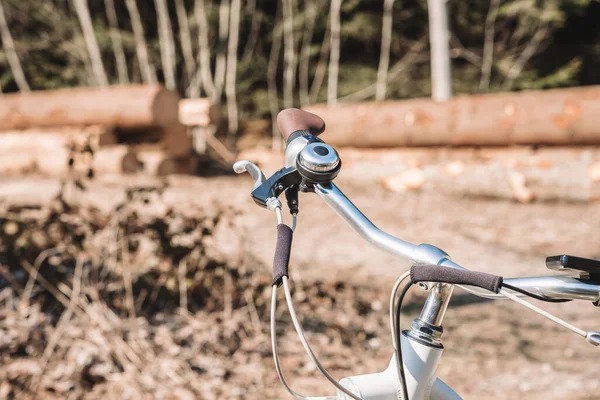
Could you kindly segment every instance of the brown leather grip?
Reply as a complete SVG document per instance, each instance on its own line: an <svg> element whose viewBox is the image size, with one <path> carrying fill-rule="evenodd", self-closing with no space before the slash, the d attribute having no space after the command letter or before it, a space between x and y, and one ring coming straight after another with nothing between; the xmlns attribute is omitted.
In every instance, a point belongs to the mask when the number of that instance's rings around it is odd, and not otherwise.
<svg viewBox="0 0 600 400"><path fill-rule="evenodd" d="M301 130L309 131L312 135L317 135L321 133L325 130L325 123L322 118L309 112L294 108L289 108L281 111L277 117L277 125L285 141L293 132Z"/></svg>

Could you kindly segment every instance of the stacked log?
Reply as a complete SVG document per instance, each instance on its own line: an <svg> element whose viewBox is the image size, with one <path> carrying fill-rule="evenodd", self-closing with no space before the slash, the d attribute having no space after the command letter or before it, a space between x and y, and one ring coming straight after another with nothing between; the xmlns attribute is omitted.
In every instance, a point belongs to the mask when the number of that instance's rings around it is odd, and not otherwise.
<svg viewBox="0 0 600 400"><path fill-rule="evenodd" d="M159 85L127 85L104 88L84 88L53 90L4 95L0 99L0 129L7 131L23 129L45 127L103 125L125 130L156 127L167 128L178 122L178 105L179 97L176 92L168 90Z"/></svg>
<svg viewBox="0 0 600 400"><path fill-rule="evenodd" d="M396 172L380 176L379 182L387 189L394 192L429 191L454 196L511 200L523 203L528 203L533 201L586 203L600 201L600 150L596 148L571 148L559 147L536 149L527 147L487 150L473 150L470 154L456 150L457 154L448 151L441 157L438 150L432 149L428 151L432 154L426 159L422 156L420 163L410 158L411 152L401 151L405 156L403 161L391 160L398 168ZM369 168L361 165L362 169Z"/></svg>
<svg viewBox="0 0 600 400"><path fill-rule="evenodd" d="M465 96L458 96L440 104L430 99L421 99L345 104L331 108L324 105L309 106L306 110L321 116L328 126L323 138L330 144L340 146L367 147L420 146L498 146L532 144L569 145L600 144L600 114L596 111L600 106L600 86L576 88Z"/></svg>
<svg viewBox="0 0 600 400"><path fill-rule="evenodd" d="M170 91L159 85L129 85L104 88L82 88L11 94L0 97L0 175L36 172L46 175L62 176L77 173L85 173L91 176L106 173L120 174L143 173L154 175L166 175L174 173L194 173L196 167L192 141L186 125L191 124L197 127L207 127L218 122L219 110L207 99L180 100L176 92Z"/></svg>
<svg viewBox="0 0 600 400"><path fill-rule="evenodd" d="M204 98L199 98L197 99L181 99L179 102L179 122L184 125L189 126L200 126L205 127L218 124L220 117L220 110L211 100Z"/></svg>

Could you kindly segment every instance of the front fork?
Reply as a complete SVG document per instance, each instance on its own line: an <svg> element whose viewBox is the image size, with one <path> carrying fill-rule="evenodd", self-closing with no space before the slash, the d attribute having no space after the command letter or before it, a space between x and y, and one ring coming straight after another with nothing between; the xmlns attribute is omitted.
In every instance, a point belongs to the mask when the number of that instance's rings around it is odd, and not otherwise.
<svg viewBox="0 0 600 400"><path fill-rule="evenodd" d="M441 324L454 287L443 283L432 286L428 297L419 317L412 321L410 330L404 331L401 336L403 360L407 389L410 400L458 400L462 398L436 376L437 366L443 352L441 338L443 331ZM379 373L357 376L343 379L340 383L365 400L397 400L402 398L402 390L399 383L395 357L394 355L386 370ZM338 391L338 399L346 399L345 395Z"/></svg>

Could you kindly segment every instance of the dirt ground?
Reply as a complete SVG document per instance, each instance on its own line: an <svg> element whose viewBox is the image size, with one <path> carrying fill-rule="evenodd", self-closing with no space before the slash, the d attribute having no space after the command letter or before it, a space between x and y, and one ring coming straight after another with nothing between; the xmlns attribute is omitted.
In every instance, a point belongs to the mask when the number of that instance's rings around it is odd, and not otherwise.
<svg viewBox="0 0 600 400"><path fill-rule="evenodd" d="M88 339L81 331L89 316L72 317L71 330L63 328L55 352L48 352L48 342L60 324L55 311L27 309L27 313L3 297L5 310L0 318L2 357L0 397L41 397L207 398L274 399L288 396L277 379L270 354L268 330L269 270L275 243L275 216L253 204L248 194L252 182L246 177L223 176L211 178L169 178L168 188L159 194L162 207L172 207L198 225L190 215L226 210L227 222L212 221L203 239L184 246L206 248L207 265L225 265L235 279L218 278L212 290L204 266L202 287L192 290L188 281L189 312L182 313L173 306L161 304L153 315L136 287L137 328L160 364L174 359L185 367L130 370L121 368L93 374L89 371L112 362L107 354L101 363L86 364L86 372L56 373L57 367L65 368L73 351L72 341ZM341 173L337 184L376 225L394 235L414 243L431 243L447 251L455 261L468 268L512 277L551 274L544 266L544 256L565 253L599 258L600 230L600 204L541 203L521 204L510 201L442 196L434 191L390 193L377 184L377 173L368 174L356 163ZM389 361L391 346L387 316L389 293L396 278L408 268L407 263L368 245L314 195L305 194L300 197L299 225L294 237L291 268L297 310L316 353L335 378L383 370ZM594 368L600 353L579 337L510 301L482 301L457 289L444 322L444 355L437 374L466 399L600 399L600 383ZM283 306L283 293L279 293L279 343L284 373L295 390L306 395L332 395L334 391L317 373L304 354ZM590 303L573 302L542 306L584 329L599 329L596 308ZM417 314L425 296L415 288L403 317L407 324ZM18 199L18 186L35 184L21 179L3 181L0 190ZM126 343L135 343L127 324L127 313L122 313L118 326ZM39 389L52 376L72 383L70 387ZM116 292L105 302L115 309L121 307L123 292ZM36 380L41 359L54 372ZM119 196L101 200L107 216ZM80 194L77 201L93 205L99 196ZM7 334L15 325L30 333L20 338ZM107 190L124 184L104 181L94 184ZM41 178L36 184L52 192L55 184ZM48 336L35 337L35 324L44 326ZM170 284L167 276L164 285L176 294L177 283ZM131 392L124 390L132 381L140 384ZM23 367L23 360L31 361L33 372ZM130 345L136 355L148 350ZM156 229L154 222L147 222L143 229ZM163 268L176 261L171 255ZM9 201L0 197L0 205ZM243 272L233 269L243 265ZM183 301L175 295L174 303Z"/></svg>

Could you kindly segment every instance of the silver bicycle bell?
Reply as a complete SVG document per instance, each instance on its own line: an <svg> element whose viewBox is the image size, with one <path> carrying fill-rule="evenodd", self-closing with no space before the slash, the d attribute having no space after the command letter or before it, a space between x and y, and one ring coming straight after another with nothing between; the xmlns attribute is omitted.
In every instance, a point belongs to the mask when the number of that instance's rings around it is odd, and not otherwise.
<svg viewBox="0 0 600 400"><path fill-rule="evenodd" d="M317 183L324 183L329 182L337 176L341 167L341 161L339 155L335 149L331 146L322 142L314 142L306 145L298 154L296 164L298 171L303 177L309 181Z"/></svg>

